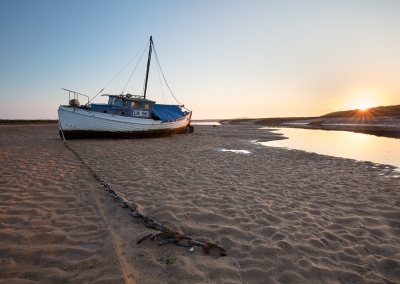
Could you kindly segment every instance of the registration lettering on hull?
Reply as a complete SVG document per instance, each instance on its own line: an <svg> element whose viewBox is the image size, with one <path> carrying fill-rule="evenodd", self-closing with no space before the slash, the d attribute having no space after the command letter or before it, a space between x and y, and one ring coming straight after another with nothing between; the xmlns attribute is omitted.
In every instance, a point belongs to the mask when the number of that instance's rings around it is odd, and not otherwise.
<svg viewBox="0 0 400 284"><path fill-rule="evenodd" d="M144 111L134 110L133 112L133 116L138 117L148 117L149 113L148 111Z"/></svg>

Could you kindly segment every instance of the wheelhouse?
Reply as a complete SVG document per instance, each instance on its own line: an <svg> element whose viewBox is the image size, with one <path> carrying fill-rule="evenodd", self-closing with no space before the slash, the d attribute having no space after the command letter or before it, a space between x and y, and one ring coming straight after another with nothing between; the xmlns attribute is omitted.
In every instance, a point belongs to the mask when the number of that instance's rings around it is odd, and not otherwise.
<svg viewBox="0 0 400 284"><path fill-rule="evenodd" d="M147 100L140 96L133 96L129 94L125 95L102 95L105 96L109 96L108 104L91 104L87 106L88 109L93 111L106 113L109 114L125 116L143 118L152 118L152 112L155 102L156 101Z"/></svg>

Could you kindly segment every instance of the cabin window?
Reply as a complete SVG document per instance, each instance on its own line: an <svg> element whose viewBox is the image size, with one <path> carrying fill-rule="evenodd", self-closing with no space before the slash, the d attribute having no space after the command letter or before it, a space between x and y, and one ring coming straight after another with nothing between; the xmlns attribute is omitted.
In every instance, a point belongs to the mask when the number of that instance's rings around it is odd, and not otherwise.
<svg viewBox="0 0 400 284"><path fill-rule="evenodd" d="M142 108L142 104L141 102L133 101L131 104L131 108L137 109L141 109Z"/></svg>
<svg viewBox="0 0 400 284"><path fill-rule="evenodd" d="M113 105L119 107L123 108L123 100L121 98L117 98L113 101Z"/></svg>
<svg viewBox="0 0 400 284"><path fill-rule="evenodd" d="M150 104L146 103L144 105L144 109L147 110L151 109L150 108Z"/></svg>

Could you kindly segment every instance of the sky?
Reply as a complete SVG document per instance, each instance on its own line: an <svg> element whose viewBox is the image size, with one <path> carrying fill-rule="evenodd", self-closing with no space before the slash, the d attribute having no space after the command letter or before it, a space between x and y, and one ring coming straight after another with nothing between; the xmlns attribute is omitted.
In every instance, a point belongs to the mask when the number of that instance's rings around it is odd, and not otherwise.
<svg viewBox="0 0 400 284"><path fill-rule="evenodd" d="M177 1L93 0L1 0L0 8L0 119L58 119L57 110L60 104L68 104L68 94L62 87L93 97L106 87L92 102L105 103L108 99L100 94L142 94L147 56L147 50L140 61L141 51L152 35L162 71L177 101L176 102L160 78L154 54L150 71L147 97L160 103L181 104L193 111L193 119L212 119L317 116L336 111L369 107L400 104L400 0L371 1L367 0L302 1L232 0ZM87 103L86 97L79 97L81 104ZM112 80L122 70L119 76Z"/></svg>

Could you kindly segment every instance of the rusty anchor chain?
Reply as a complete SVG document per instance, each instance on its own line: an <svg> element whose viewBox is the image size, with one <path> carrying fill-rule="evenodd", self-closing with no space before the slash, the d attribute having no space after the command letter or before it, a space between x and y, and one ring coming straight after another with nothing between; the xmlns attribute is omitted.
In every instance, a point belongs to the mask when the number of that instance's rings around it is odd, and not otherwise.
<svg viewBox="0 0 400 284"><path fill-rule="evenodd" d="M206 253L209 253L211 248L216 248L220 250L220 256L227 256L227 250L221 245L211 241L205 242L196 241L194 237L184 234L173 228L156 221L139 210L138 205L134 204L130 202L116 191L109 183L105 182L95 170L85 161L81 158L79 154L64 141L64 143L81 161L92 173L99 183L103 185L104 190L109 192L110 197L117 201L122 208L129 208L129 213L133 218L142 218L142 224L147 227L156 230L156 232L149 233L138 239L136 243L139 244L147 238L149 238L153 241L158 241L158 245L164 245L162 244L172 243L177 246L188 247L198 246L203 248Z"/></svg>

